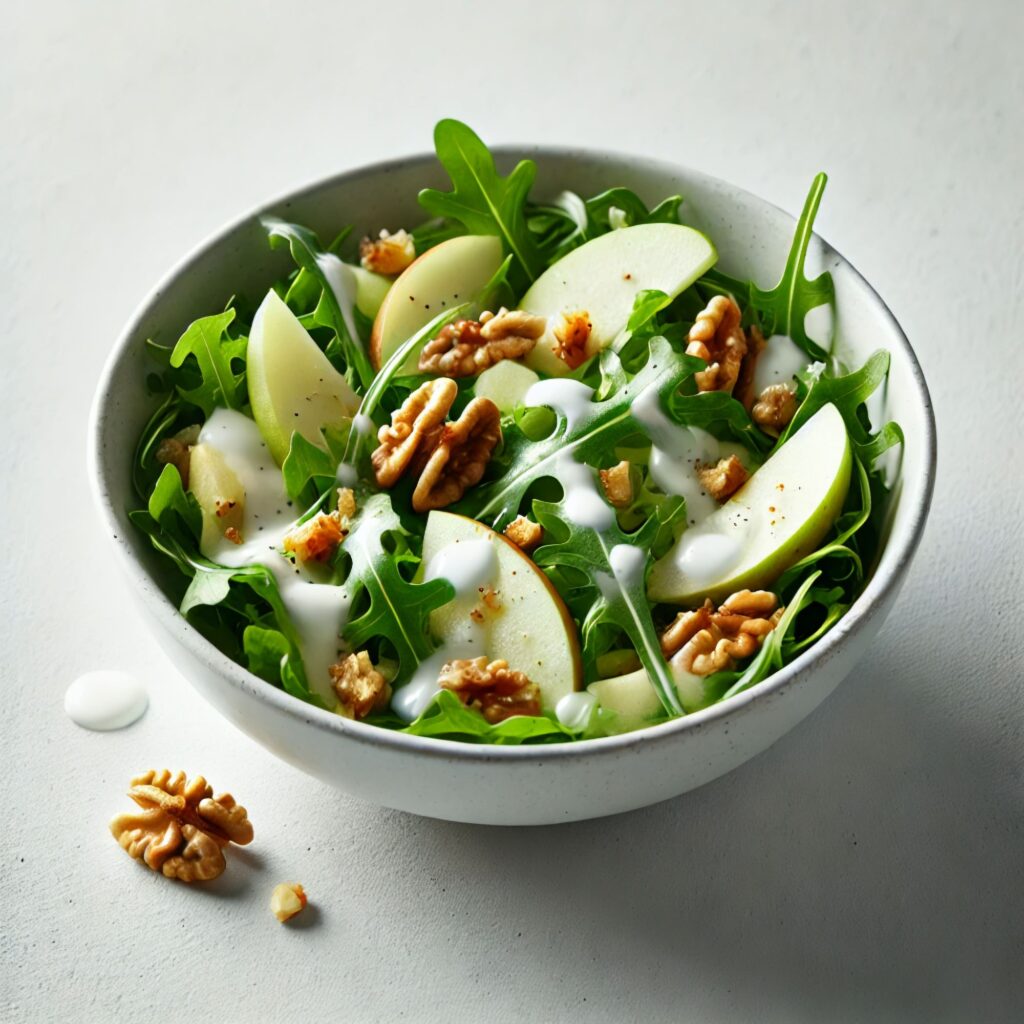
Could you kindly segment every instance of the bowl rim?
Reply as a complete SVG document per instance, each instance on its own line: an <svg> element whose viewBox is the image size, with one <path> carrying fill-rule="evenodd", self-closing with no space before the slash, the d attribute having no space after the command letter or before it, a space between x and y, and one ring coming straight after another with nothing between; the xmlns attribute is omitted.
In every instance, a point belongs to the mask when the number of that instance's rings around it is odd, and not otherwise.
<svg viewBox="0 0 1024 1024"><path fill-rule="evenodd" d="M891 538L881 553L871 579L843 617L821 639L759 684L699 711L622 734L573 742L535 745L495 746L411 735L348 719L308 703L261 679L223 653L184 618L137 559L125 537L103 469L104 411L108 404L115 372L148 310L194 262L247 223L316 192L343 187L349 181L383 175L435 160L433 152L423 152L363 165L314 180L280 194L216 230L175 263L138 304L106 358L91 405L87 435L88 480L100 518L124 570L155 620L196 658L227 684L281 713L349 741L387 749L397 754L418 754L477 764L496 761L518 763L607 755L654 743L674 742L744 710L770 694L782 691L810 670L830 660L845 641L863 631L887 597L895 596L921 539L933 495L937 454L934 410L921 365L900 324L878 292L838 250L815 232L815 236L842 262L888 322L909 365L916 398L924 415L921 470L915 480L900 479L901 500L914 502L902 545L893 549ZM682 172L713 187L772 208L795 223L796 218L777 205L745 189L682 164L646 156L596 148L506 144L490 148L496 158L634 163L667 173Z"/></svg>

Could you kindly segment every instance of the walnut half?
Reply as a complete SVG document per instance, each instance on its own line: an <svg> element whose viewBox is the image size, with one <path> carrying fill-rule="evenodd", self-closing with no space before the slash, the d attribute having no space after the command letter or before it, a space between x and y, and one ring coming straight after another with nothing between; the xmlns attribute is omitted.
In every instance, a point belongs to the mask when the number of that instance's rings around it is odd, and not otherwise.
<svg viewBox="0 0 1024 1024"><path fill-rule="evenodd" d="M424 346L419 359L418 367L421 372L443 374L450 377L462 377L475 375L503 360L521 358L533 349L546 327L546 319L520 310L510 311L502 307L497 314L484 311L479 320L460 319L446 326Z"/></svg>
<svg viewBox="0 0 1024 1024"><path fill-rule="evenodd" d="M111 832L121 845L133 858L142 860L150 869L185 882L209 880L218 877L226 867L222 848L231 843L246 845L253 840L253 830L245 809L226 793L214 798L212 789L201 775L190 780L181 772L173 774L166 770L147 772L133 779L128 794L143 810L119 814L110 823Z"/></svg>
<svg viewBox="0 0 1024 1024"><path fill-rule="evenodd" d="M487 657L482 656L474 659L455 660L444 665L438 680L440 686L455 693L464 704L480 712L488 722L493 724L516 715L539 715L541 711L539 687L522 672L511 670L505 660L488 661Z"/></svg>
<svg viewBox="0 0 1024 1024"><path fill-rule="evenodd" d="M783 607L776 610L777 598L772 592L743 590L732 594L716 611L710 598L697 610L681 612L664 633L661 642L663 654L677 662L685 671L703 676L734 668L737 661L751 656L759 649L768 633L774 629L783 613Z"/></svg>
<svg viewBox="0 0 1024 1024"><path fill-rule="evenodd" d="M689 332L686 353L704 359L708 368L695 374L695 380L699 391L725 391L731 393L738 380L742 363L747 351L747 340L740 325L742 313L735 300L725 295L715 295L699 315Z"/></svg>
<svg viewBox="0 0 1024 1024"><path fill-rule="evenodd" d="M697 476L704 490L717 501L723 502L738 490L748 479L748 472L735 454L722 459L713 465L699 465L696 470Z"/></svg>
<svg viewBox="0 0 1024 1024"><path fill-rule="evenodd" d="M751 409L751 416L754 422L767 433L778 436L792 420L797 410L797 399L795 389L788 383L778 383L766 387L757 398Z"/></svg>
<svg viewBox="0 0 1024 1024"><path fill-rule="evenodd" d="M340 713L346 718L362 719L374 711L384 710L390 700L392 691L387 679L374 667L367 651L360 651L343 659L329 668L333 688L338 698Z"/></svg>
<svg viewBox="0 0 1024 1024"><path fill-rule="evenodd" d="M407 397L403 405L392 414L391 424L381 427L378 433L378 448L370 455L377 483L383 488L390 488L396 484L418 454L426 458L437 445L448 413L458 393L458 386L450 378L440 377L425 383Z"/></svg>

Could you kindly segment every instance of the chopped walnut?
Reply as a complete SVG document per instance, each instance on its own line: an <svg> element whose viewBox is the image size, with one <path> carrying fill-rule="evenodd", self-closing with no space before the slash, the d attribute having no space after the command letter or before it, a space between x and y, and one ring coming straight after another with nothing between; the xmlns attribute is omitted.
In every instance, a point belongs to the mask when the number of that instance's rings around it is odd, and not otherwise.
<svg viewBox="0 0 1024 1024"><path fill-rule="evenodd" d="M529 552L535 549L541 542L543 538L543 529L539 524L524 516L520 515L504 528L504 535L524 552Z"/></svg>
<svg viewBox="0 0 1024 1024"><path fill-rule="evenodd" d="M423 468L412 496L412 506L417 513L442 508L460 499L468 487L475 485L482 477L491 455L501 439L500 411L492 400L477 396L466 407L457 421L445 425L438 442Z"/></svg>
<svg viewBox="0 0 1024 1024"><path fill-rule="evenodd" d="M158 464L163 465L171 464L175 466L181 478L183 488L188 489L190 460L190 449L198 442L200 431L200 425L196 424L184 428L173 435L162 440L156 450L155 457Z"/></svg>
<svg viewBox="0 0 1024 1024"><path fill-rule="evenodd" d="M733 494L747 481L749 473L734 453L727 458L720 459L715 465L698 466L696 472L701 485L706 492L717 501L723 502Z"/></svg>
<svg viewBox="0 0 1024 1024"><path fill-rule="evenodd" d="M333 687L339 702L339 712L346 718L364 719L372 712L383 710L390 701L392 691L390 685L382 674L375 669L367 651L360 651L329 667Z"/></svg>
<svg viewBox="0 0 1024 1024"><path fill-rule="evenodd" d="M485 311L478 320L460 319L444 327L439 334L425 345L420 355L418 367L421 372L442 374L452 377L473 376L503 360L520 358L533 349L538 338L545 332L546 319L520 310L510 311L502 307L496 315Z"/></svg>
<svg viewBox="0 0 1024 1024"><path fill-rule="evenodd" d="M253 840L253 830L244 807L238 805L230 794L222 794L214 798L212 789L201 775L189 781L182 771L175 774L164 770L147 772L133 779L129 795L143 810L119 814L110 823L111 832L121 845L133 858L142 860L150 869L185 882L214 879L223 872L225 865L223 847L231 843L246 845Z"/></svg>
<svg viewBox="0 0 1024 1024"><path fill-rule="evenodd" d="M243 542L243 538L240 531L237 527L231 526L224 531L224 537L230 542L236 545L241 545Z"/></svg>
<svg viewBox="0 0 1024 1024"><path fill-rule="evenodd" d="M337 513L343 527L347 526L356 515L357 507L354 491L351 488L343 487L338 489L337 498Z"/></svg>
<svg viewBox="0 0 1024 1024"><path fill-rule="evenodd" d="M737 380L733 390L733 396L742 403L749 412L754 400L753 386L757 363L767 344L759 327L755 324L748 328L745 335L746 345L746 350L741 363Z"/></svg>
<svg viewBox="0 0 1024 1024"><path fill-rule="evenodd" d="M372 453L371 460L377 482L384 489L395 485L418 452L431 453L439 442L444 422L458 392L458 386L449 378L439 377L425 383L409 395L401 407L392 414L391 424L380 428L378 435L379 447Z"/></svg>
<svg viewBox="0 0 1024 1024"><path fill-rule="evenodd" d="M739 307L731 297L717 294L698 316L688 335L687 354L699 357L707 363L707 368L694 374L699 391L732 391L738 379L742 362L747 350L747 340L740 326L741 314Z"/></svg>
<svg viewBox="0 0 1024 1024"><path fill-rule="evenodd" d="M383 275L391 276L399 274L411 264L416 256L414 238L402 228L392 235L386 230L381 230L376 240L364 236L360 243L360 261L363 268Z"/></svg>
<svg viewBox="0 0 1024 1024"><path fill-rule="evenodd" d="M488 661L486 656L473 659L455 660L443 666L438 682L441 687L454 692L465 705L481 712L486 720L493 724L516 715L539 715L541 711L539 687L523 673L509 669L508 663L503 660Z"/></svg>
<svg viewBox="0 0 1024 1024"><path fill-rule="evenodd" d="M308 900L302 885L298 883L287 882L278 884L272 892L270 902L270 909L279 922L283 923L289 920L299 913L306 907Z"/></svg>
<svg viewBox="0 0 1024 1024"><path fill-rule="evenodd" d="M629 462L624 460L611 468L599 470L599 476L604 491L611 505L617 508L627 508L633 500L633 489Z"/></svg>
<svg viewBox="0 0 1024 1024"><path fill-rule="evenodd" d="M342 529L340 517L337 513L328 514L320 513L298 526L284 538L283 545L285 551L293 555L300 561L325 563L331 560L346 535L346 531Z"/></svg>
<svg viewBox="0 0 1024 1024"><path fill-rule="evenodd" d="M555 339L554 353L572 369L578 368L587 358L587 345L593 326L588 313L584 311L573 311L562 313L553 331Z"/></svg>
<svg viewBox="0 0 1024 1024"><path fill-rule="evenodd" d="M758 397L751 410L752 420L765 432L778 436L792 420L797 410L796 392L788 383L778 383L766 387Z"/></svg>
<svg viewBox="0 0 1024 1024"><path fill-rule="evenodd" d="M710 599L696 610L681 612L664 633L661 642L663 654L677 662L683 670L702 676L734 668L737 661L752 656L761 646L766 635L774 629L783 614L783 607L776 610L777 598L772 592L742 590L730 596L716 611Z"/></svg>

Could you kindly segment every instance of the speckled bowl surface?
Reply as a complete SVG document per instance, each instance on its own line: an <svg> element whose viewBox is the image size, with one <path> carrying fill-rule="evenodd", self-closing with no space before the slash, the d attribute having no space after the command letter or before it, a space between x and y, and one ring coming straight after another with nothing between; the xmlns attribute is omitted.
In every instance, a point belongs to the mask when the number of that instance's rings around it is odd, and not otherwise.
<svg viewBox="0 0 1024 1024"><path fill-rule="evenodd" d="M182 618L163 588L168 571L126 516L133 503L130 470L135 442L153 407L144 387L147 337L172 342L192 319L223 307L225 297L237 292L257 296L289 269L288 254L270 250L258 218L268 212L311 226L326 238L344 224L354 224L357 236L387 224L411 224L422 218L415 201L420 188L446 184L432 154L354 170L304 188L247 215L203 244L171 271L139 308L114 346L95 397L90 436L90 476L104 527L162 645L193 684L225 717L282 759L364 800L439 818L490 824L541 824L603 816L654 803L711 781L766 749L812 711L840 683L867 649L894 604L923 530L931 499L935 464L935 431L931 404L920 366L902 330L874 289L834 250L816 238L814 260L836 280L838 353L853 365L881 346L893 354L890 378L875 414L900 421L907 436L887 514L886 544L864 591L846 616L825 637L768 680L706 710L638 732L580 743L537 747L485 747L404 735L354 722L307 705L259 679L221 653ZM685 197L684 219L715 240L722 269L770 287L782 272L794 225L794 218L748 192L683 167L612 153L526 147L496 151L505 169L524 154L538 161L537 196L552 195L567 187L587 195L614 185L628 185L649 202L677 192Z"/></svg>

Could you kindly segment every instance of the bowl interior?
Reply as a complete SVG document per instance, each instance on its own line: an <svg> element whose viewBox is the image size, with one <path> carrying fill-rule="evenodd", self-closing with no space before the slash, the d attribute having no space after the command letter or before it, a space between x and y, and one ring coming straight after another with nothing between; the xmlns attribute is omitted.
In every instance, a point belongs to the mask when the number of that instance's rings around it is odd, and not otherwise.
<svg viewBox="0 0 1024 1024"><path fill-rule="evenodd" d="M287 252L270 250L258 216L267 212L313 227L323 240L331 238L344 226L352 225L355 239L382 227L411 226L424 218L415 198L423 187L446 187L446 178L432 156L424 155L340 175L267 205L216 235L185 259L143 303L112 352L94 406L93 481L104 519L148 600L161 617L177 615L169 594L172 574L126 517L134 503L130 473L135 442L154 406L143 385L147 369L146 338L171 344L194 318L222 309L226 298L234 293L258 302L269 286L292 266ZM765 201L725 183L684 168L614 154L521 148L497 153L506 170L524 154L536 159L539 170L534 196L550 197L567 188L588 195L619 184L631 187L650 203L676 192L684 197L683 220L707 232L718 246L721 269L768 287L778 282L791 240L795 219ZM934 431L928 394L917 361L898 324L873 290L836 251L815 237L810 260L834 276L838 310L836 353L854 367L879 347L892 354L890 379L871 412L877 424L891 418L902 424L908 442L888 468L894 485L886 512L886 542L875 570L878 577L896 574L913 552L929 503L934 461ZM191 642L222 658L197 631L191 630ZM813 650L828 648L830 633ZM250 676L255 687L272 688Z"/></svg>

